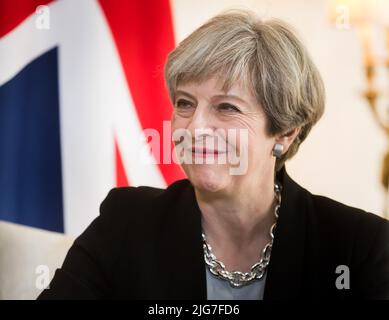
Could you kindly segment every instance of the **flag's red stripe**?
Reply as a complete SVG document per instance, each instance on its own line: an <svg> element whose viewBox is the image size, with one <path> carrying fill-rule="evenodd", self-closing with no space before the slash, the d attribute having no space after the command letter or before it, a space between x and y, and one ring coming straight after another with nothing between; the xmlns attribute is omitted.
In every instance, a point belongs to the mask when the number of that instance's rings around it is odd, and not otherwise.
<svg viewBox="0 0 389 320"><path fill-rule="evenodd" d="M116 174L116 186L118 187L129 186L129 184L127 176L124 168L122 159L119 147L117 143L117 141L115 138L115 154Z"/></svg>
<svg viewBox="0 0 389 320"><path fill-rule="evenodd" d="M156 128L160 133L162 144L162 121L171 119L172 107L165 86L163 76L163 67L168 54L175 47L172 18L169 0L131 1L121 1L99 0L112 32L120 56L130 91L137 109L138 116L143 128ZM182 170L176 164L160 164L159 167L167 184L184 177ZM161 149L161 163L163 158Z"/></svg>
<svg viewBox="0 0 389 320"><path fill-rule="evenodd" d="M24 20L30 15L34 13L39 5L46 5L54 0L0 0L0 38L5 35L20 24Z"/></svg>

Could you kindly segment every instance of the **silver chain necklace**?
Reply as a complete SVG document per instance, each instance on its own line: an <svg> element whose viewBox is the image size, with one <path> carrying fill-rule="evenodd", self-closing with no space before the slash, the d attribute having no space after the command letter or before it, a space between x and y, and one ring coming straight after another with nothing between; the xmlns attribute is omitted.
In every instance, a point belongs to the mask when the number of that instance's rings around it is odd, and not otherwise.
<svg viewBox="0 0 389 320"><path fill-rule="evenodd" d="M228 281L232 287L241 287L250 284L256 280L260 280L264 275L270 260L274 237L274 232L278 217L279 210L281 203L281 192L282 188L281 183L275 182L274 190L277 203L274 211L275 221L271 227L269 234L271 238L270 242L263 248L260 260L252 266L249 272L231 271L233 272L227 271L223 262L217 259L212 251L212 247L207 243L205 234L202 233L204 256L204 259L211 273L218 278Z"/></svg>

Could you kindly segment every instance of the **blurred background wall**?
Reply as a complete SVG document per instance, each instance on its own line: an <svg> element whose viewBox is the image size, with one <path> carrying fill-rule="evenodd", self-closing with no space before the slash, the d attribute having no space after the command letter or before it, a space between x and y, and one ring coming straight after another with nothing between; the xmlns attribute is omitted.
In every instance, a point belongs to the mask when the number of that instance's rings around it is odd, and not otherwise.
<svg viewBox="0 0 389 320"><path fill-rule="evenodd" d="M163 187L184 175L176 165L143 165L138 158L145 149L145 142L140 139L143 128L155 128L162 136L163 120L168 120L172 109L163 85L162 69L166 54L178 43L209 18L226 9L237 8L254 10L263 18L281 18L293 25L308 48L324 79L327 95L326 111L319 123L315 126L295 157L286 163L286 168L293 179L313 193L324 195L339 201L384 216L386 193L381 181L382 161L388 146L386 134L377 124L363 94L367 84L364 66L366 54L356 27L351 20L347 29L336 25L337 15L345 14L327 0L214 0L96 1L92 0L30 1L0 0L0 191L0 219L78 235L98 213L99 205L111 187L129 185L149 185ZM387 80L385 66L377 68L377 86L381 92L379 104L389 106L389 84ZM386 56L386 35L377 28L373 33L376 40L372 45L379 55Z"/></svg>

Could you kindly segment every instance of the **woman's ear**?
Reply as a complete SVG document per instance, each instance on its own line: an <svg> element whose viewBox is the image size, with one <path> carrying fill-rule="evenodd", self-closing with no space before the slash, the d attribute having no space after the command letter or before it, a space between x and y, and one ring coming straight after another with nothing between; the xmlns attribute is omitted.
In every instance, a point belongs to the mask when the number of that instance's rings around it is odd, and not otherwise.
<svg viewBox="0 0 389 320"><path fill-rule="evenodd" d="M276 139L276 143L281 143L284 147L284 153L287 152L287 151L292 143L299 133L301 128L299 127L298 127L286 132L288 133L281 134L281 136Z"/></svg>

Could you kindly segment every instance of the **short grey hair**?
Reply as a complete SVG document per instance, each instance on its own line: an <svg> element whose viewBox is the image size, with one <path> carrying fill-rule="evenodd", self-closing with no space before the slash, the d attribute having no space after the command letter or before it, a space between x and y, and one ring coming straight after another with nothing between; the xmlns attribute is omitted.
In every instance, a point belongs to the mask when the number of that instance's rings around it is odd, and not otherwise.
<svg viewBox="0 0 389 320"><path fill-rule="evenodd" d="M314 124L320 119L324 111L325 99L325 92L324 85L318 70L311 59L306 49L290 25L278 19L261 20L253 11L233 9L224 12L210 19L187 37L169 54L165 66L165 79L171 100L174 104L177 85L192 82L199 83L215 75L219 76L223 81L223 90L227 92L235 82L239 81L250 88L257 101L262 107L267 119L267 133L271 136L278 134L287 134L292 130L299 127L300 131L287 151L281 158L276 160L276 171L280 170L287 159L295 155L301 143L305 140Z"/></svg>

